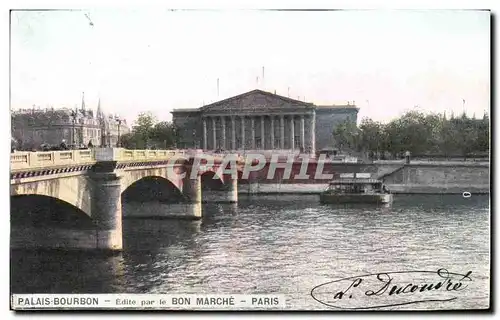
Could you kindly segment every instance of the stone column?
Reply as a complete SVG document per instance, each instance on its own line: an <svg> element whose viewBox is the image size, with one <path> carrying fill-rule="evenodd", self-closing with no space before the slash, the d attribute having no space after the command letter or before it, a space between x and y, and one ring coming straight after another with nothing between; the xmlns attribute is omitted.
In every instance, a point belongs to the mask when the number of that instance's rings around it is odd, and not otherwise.
<svg viewBox="0 0 500 320"><path fill-rule="evenodd" d="M236 135L235 124L235 120L234 116L231 116L231 144L232 150L236 150Z"/></svg>
<svg viewBox="0 0 500 320"><path fill-rule="evenodd" d="M202 199L201 180L201 176L199 175L194 179L190 178L191 173L189 169L183 181L182 193L184 197L183 208L183 215L190 217L194 219L199 219L202 215L201 207Z"/></svg>
<svg viewBox="0 0 500 320"><path fill-rule="evenodd" d="M264 121L265 123L264 119L264 116L261 116L261 146L260 146L264 151L265 149L265 138Z"/></svg>
<svg viewBox="0 0 500 320"><path fill-rule="evenodd" d="M282 149L286 148L284 147L285 135L285 130L284 116L282 115L280 115L280 140L281 138L280 144L280 148Z"/></svg>
<svg viewBox="0 0 500 320"><path fill-rule="evenodd" d="M241 139L242 149L244 150L246 146L245 145L245 117L243 116L241 116Z"/></svg>
<svg viewBox="0 0 500 320"><path fill-rule="evenodd" d="M192 172L188 171L185 176L183 180L183 185L182 192L184 196L185 200L185 202L191 203L196 202L201 202L201 177L199 174L196 178L192 179L191 178L191 173Z"/></svg>
<svg viewBox="0 0 500 320"><path fill-rule="evenodd" d="M271 130L270 128L271 134L271 149L274 149L275 147L275 140L274 133L275 135L274 120L274 116L271 115L270 117L271 125Z"/></svg>
<svg viewBox="0 0 500 320"><path fill-rule="evenodd" d="M223 116L221 116L221 120L222 134L222 149L226 149L226 126L225 117Z"/></svg>
<svg viewBox="0 0 500 320"><path fill-rule="evenodd" d="M203 149L206 150L207 150L207 127L206 118L203 118Z"/></svg>
<svg viewBox="0 0 500 320"><path fill-rule="evenodd" d="M255 118L253 115L251 118L251 144L252 150L255 150Z"/></svg>
<svg viewBox="0 0 500 320"><path fill-rule="evenodd" d="M211 117L212 121L213 138L213 148L212 148L213 150L217 149L216 131L216 121L215 117Z"/></svg>
<svg viewBox="0 0 500 320"><path fill-rule="evenodd" d="M295 147L295 143L294 122L294 115L291 115L290 122L290 147L293 151Z"/></svg>
<svg viewBox="0 0 500 320"><path fill-rule="evenodd" d="M211 202L222 203L237 203L238 201L238 186L237 179L233 179L230 175L224 175L224 190L216 193L218 193L218 194L216 198Z"/></svg>
<svg viewBox="0 0 500 320"><path fill-rule="evenodd" d="M305 122L304 115L301 115L300 118L300 145L303 151L305 150Z"/></svg>
<svg viewBox="0 0 500 320"><path fill-rule="evenodd" d="M95 184L93 192L92 203L92 209L91 214L96 226L96 249L116 251L122 250L122 217L121 194L121 189L120 176L113 172L101 172L92 174L92 180Z"/></svg>
<svg viewBox="0 0 500 320"><path fill-rule="evenodd" d="M311 153L314 157L316 149L315 148L315 123L316 117L315 112L314 112L311 117Z"/></svg>

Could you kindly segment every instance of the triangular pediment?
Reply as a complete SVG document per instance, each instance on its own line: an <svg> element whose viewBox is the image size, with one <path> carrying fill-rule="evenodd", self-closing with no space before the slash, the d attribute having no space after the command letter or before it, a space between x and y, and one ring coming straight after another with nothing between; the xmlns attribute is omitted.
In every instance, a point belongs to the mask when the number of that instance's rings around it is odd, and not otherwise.
<svg viewBox="0 0 500 320"><path fill-rule="evenodd" d="M292 99L260 90L254 90L249 92L210 104L202 107L203 112L212 111L220 111L236 110L240 111L249 110L268 110L296 108L311 108L315 106L310 103Z"/></svg>

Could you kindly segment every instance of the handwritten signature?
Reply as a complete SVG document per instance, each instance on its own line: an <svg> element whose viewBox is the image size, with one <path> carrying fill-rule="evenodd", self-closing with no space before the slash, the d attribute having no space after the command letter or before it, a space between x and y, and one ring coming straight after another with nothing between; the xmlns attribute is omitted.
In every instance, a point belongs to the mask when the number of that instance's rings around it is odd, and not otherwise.
<svg viewBox="0 0 500 320"><path fill-rule="evenodd" d="M435 271L398 271L368 274L340 279L318 285L311 290L311 296L318 302L333 308L346 309L371 309L428 302L445 302L457 299L458 292L465 290L472 280L471 275L472 271L462 274L451 272L442 268Z"/></svg>

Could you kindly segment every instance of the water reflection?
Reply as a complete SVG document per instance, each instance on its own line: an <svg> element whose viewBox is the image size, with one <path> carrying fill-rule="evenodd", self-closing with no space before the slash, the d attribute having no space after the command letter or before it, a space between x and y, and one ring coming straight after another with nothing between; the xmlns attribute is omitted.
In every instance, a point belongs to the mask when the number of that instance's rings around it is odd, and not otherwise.
<svg viewBox="0 0 500 320"><path fill-rule="evenodd" d="M125 271L125 265L121 254L113 255L80 251L40 250L11 250L11 291L18 293L49 293L53 292L64 293L108 293L119 292L126 286Z"/></svg>
<svg viewBox="0 0 500 320"><path fill-rule="evenodd" d="M122 202L122 213L124 218L156 219L161 219L163 218L168 219L173 218L193 220L201 218L202 214L202 203L187 203L183 202L171 203L166 203L162 201L149 201L147 202Z"/></svg>

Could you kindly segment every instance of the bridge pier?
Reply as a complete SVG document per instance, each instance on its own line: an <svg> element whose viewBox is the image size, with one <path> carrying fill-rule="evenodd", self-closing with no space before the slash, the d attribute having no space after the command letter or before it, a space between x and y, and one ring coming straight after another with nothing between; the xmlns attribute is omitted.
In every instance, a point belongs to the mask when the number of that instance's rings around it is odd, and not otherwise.
<svg viewBox="0 0 500 320"><path fill-rule="evenodd" d="M96 249L118 251L123 249L122 240L122 213L120 176L115 173L109 172L97 173L92 175L92 179L95 183L93 192L92 203L92 217L96 226Z"/></svg>
<svg viewBox="0 0 500 320"><path fill-rule="evenodd" d="M224 195L222 195L223 200L226 200L226 202L233 203L237 203L238 201L238 180L230 177L229 178L225 180L225 188L226 190Z"/></svg>
<svg viewBox="0 0 500 320"><path fill-rule="evenodd" d="M201 185L201 177L197 176L194 180L190 178L190 172L187 172L185 177L183 181L182 193L184 197L184 202L180 204L175 204L168 206L171 211L171 215L179 218L200 219L202 216L202 211L201 200L202 196Z"/></svg>

